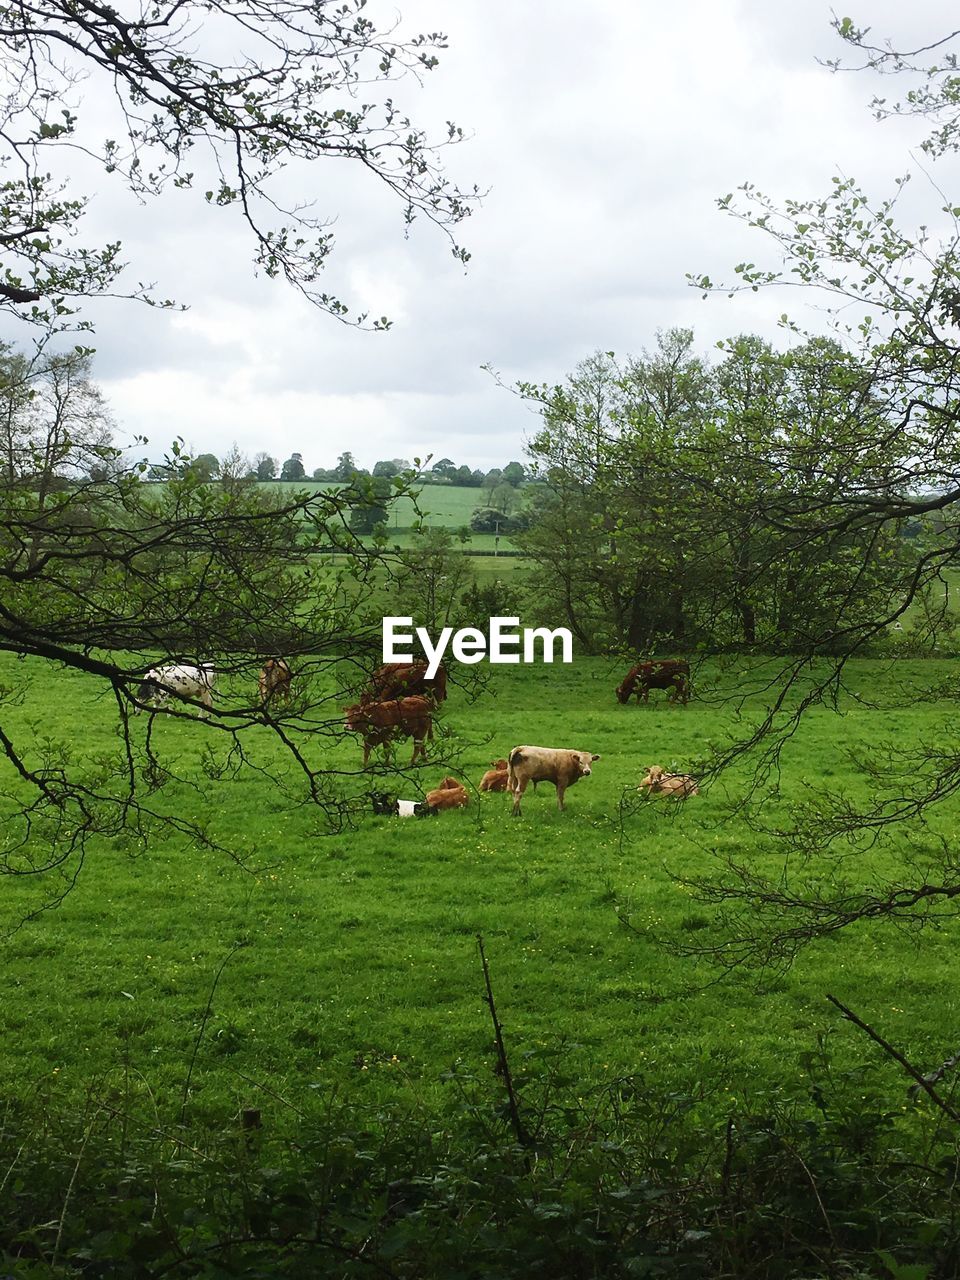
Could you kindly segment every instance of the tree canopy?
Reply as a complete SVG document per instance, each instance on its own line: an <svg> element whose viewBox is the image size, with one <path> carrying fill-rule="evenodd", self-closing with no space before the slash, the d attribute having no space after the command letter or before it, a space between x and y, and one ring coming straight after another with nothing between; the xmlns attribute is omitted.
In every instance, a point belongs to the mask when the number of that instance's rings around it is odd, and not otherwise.
<svg viewBox="0 0 960 1280"><path fill-rule="evenodd" d="M468 215L478 192L462 192L442 174L441 150L463 136L453 122L440 137L431 137L401 110L394 85L408 76L421 81L435 66L446 39L439 33L402 35L397 26L379 31L362 0L295 2L169 0L123 12L82 0L65 7L53 0L36 0L4 10L0 44L9 85L0 108L0 156L4 169L0 255L0 305L43 326L89 323L75 318L84 297L119 292L171 306L144 283L122 285L123 251L119 241L89 246L79 236L87 196L73 179L59 177L58 151L82 152L109 177L147 200L173 188L237 215L247 226L256 269L285 280L313 304L342 319L349 306L319 283L334 244L333 210L291 196L279 176L292 167L304 182L304 165L335 159L350 161L378 188L397 200L406 226L422 215L443 229L458 260L470 256L453 238L453 229ZM103 137L102 111L111 102L110 135Z"/></svg>

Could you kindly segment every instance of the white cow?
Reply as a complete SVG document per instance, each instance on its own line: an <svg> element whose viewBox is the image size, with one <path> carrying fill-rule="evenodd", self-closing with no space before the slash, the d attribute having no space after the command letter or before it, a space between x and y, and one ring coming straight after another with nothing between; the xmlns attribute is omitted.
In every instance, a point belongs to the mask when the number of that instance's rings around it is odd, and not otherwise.
<svg viewBox="0 0 960 1280"><path fill-rule="evenodd" d="M171 696L200 702L204 709L199 713L204 719L212 708L212 695L216 680L214 668L210 662L197 666L172 664L150 669L145 675L137 691L137 701L157 707L163 706Z"/></svg>

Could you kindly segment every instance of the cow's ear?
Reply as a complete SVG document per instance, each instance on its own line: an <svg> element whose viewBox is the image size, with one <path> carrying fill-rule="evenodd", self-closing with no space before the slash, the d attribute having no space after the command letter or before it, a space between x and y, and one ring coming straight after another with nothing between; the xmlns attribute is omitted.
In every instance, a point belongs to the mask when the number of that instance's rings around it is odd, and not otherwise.
<svg viewBox="0 0 960 1280"><path fill-rule="evenodd" d="M599 754L593 754L591 758L593 762L594 761L598 760L601 758Z"/></svg>

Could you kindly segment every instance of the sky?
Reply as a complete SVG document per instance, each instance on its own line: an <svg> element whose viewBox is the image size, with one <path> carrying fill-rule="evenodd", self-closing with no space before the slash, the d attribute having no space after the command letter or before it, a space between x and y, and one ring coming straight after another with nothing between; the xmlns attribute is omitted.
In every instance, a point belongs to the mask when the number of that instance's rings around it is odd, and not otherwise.
<svg viewBox="0 0 960 1280"><path fill-rule="evenodd" d="M680 325L694 329L697 349L708 356L722 337L752 331L786 345L776 319L786 310L808 327L822 327L823 315L796 291L703 298L684 278L689 271L724 280L742 259L777 264L764 240L716 210L716 199L748 181L777 199L825 194L834 176L854 176L877 196L892 192L894 175L917 169L921 127L914 121L875 122L867 105L878 83L867 75L834 74L817 62L844 52L830 27L829 4L773 5L767 0L682 0L672 7L646 0L552 0L548 6L521 0L369 0L368 11L379 22L399 17L403 30L444 30L450 39L439 68L403 93L417 121L461 124L468 139L444 156L451 177L486 194L458 235L473 257L465 270L440 232L423 222L405 239L400 207L346 165L325 162L290 177L334 224L337 245L324 282L353 306L394 320L388 333L358 332L313 309L281 282L255 277L240 220L178 192L144 207L102 175L87 218L87 233L122 240L131 280L156 281L157 291L190 306L175 314L116 300L96 306L95 373L113 409L119 442L146 435L148 457L159 460L177 436L196 452L268 452L279 461L298 451L309 474L348 450L367 468L382 458L444 457L485 469L519 459L539 420L510 389L518 381L559 383L596 349L632 356L654 346L657 331ZM878 36L920 45L945 33L942 3L850 2L843 11Z"/></svg>

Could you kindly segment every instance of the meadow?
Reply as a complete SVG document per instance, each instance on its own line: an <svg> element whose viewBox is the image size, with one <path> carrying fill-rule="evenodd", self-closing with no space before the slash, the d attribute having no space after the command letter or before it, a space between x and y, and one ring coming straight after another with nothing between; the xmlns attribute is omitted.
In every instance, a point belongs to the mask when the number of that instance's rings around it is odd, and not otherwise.
<svg viewBox="0 0 960 1280"><path fill-rule="evenodd" d="M413 545L414 536L411 530L421 517L426 527L443 527L452 531L469 530L471 516L476 509L485 505L483 490L475 487L446 485L424 485L418 492L416 506L410 496L402 496L391 501L387 524L390 544L405 548ZM471 533L466 546L473 551L488 552L515 550L515 544L508 536L502 535L498 541L494 534ZM340 487L334 484L307 481L291 485L275 481L261 483L259 488L282 495L292 492L321 492Z"/></svg>
<svg viewBox="0 0 960 1280"><path fill-rule="evenodd" d="M518 819L503 794L476 795L471 809L421 821L376 817L360 801L347 828L331 835L309 804L295 803L270 780L289 768L268 729L250 730L250 766L214 779L217 735L200 723L158 716L152 730L158 751L184 777L161 792L169 810L205 822L210 835L236 849L237 861L165 836L150 848L122 838L95 843L60 906L28 918L52 882L30 876L0 879L0 944L6 981L0 1016L0 1093L23 1098L41 1090L79 1099L95 1080L134 1070L160 1109L180 1098L189 1074L192 1115L212 1118L254 1105L279 1126L316 1091L365 1098L409 1097L433 1111L452 1103L447 1074L455 1064L489 1069L492 1033L475 939L483 936L508 1049L521 1059L557 1053L583 1088L639 1072L653 1090L693 1089L710 1116L804 1081L818 1036L827 1035L841 1064L877 1059L874 1051L824 1000L829 990L918 1062L934 1066L956 1049L957 992L945 983L959 938L954 921L909 937L881 924L863 925L806 949L787 973L774 977L741 969L723 978L708 962L676 954L676 945L717 936L712 916L681 879L715 870L725 854L776 873L783 851L752 829L750 814L774 823L824 787L861 799L866 788L846 750L943 739L951 733L949 708L918 702L901 710L874 705L898 682L948 675L949 664L857 661L841 711L813 708L784 754L778 789L769 781L744 812L734 810L751 777L749 760L731 768L684 805L637 801L635 784L651 762L689 770L764 709L760 694L737 707L743 669L704 665L685 711L654 692L650 707L618 705L612 693L622 671L608 660L580 658L573 666L499 667L474 702L455 684L442 716L446 730L430 763L386 784L413 799L452 767L475 786L490 760L527 741L600 752L593 775L570 790L561 814L549 784L528 792ZM59 739L92 760L116 745L113 706L85 676L6 658L0 680L24 686L24 699L5 708L4 729L41 747ZM926 827L858 855L854 884L900 866L956 830L957 800L949 799ZM361 772L358 741L318 738L313 761L345 770L345 788L359 794L375 783ZM223 698L250 699L251 692L227 683Z"/></svg>

